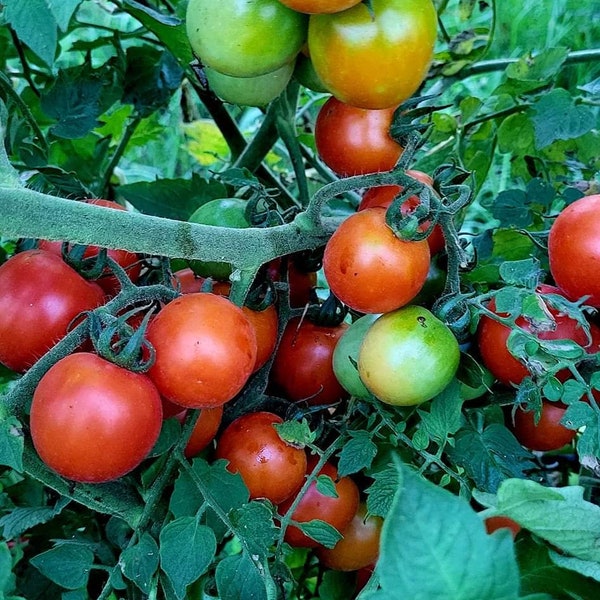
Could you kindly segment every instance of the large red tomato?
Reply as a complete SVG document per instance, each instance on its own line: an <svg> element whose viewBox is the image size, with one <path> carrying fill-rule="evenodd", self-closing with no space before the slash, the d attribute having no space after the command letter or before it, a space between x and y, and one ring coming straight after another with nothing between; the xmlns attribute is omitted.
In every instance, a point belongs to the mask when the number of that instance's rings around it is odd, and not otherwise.
<svg viewBox="0 0 600 600"><path fill-rule="evenodd" d="M0 267L0 362L12 370L23 372L33 365L36 361L66 335L73 320L84 311L89 311L104 303L104 293L98 285L87 281L55 254L41 250L30 250L14 255Z"/></svg>
<svg viewBox="0 0 600 600"><path fill-rule="evenodd" d="M597 273L600 262L600 194L582 198L567 206L557 217L550 230L548 242L548 252L551 273L557 285L571 298L576 300L585 296L590 296L587 303L600 308L600 278Z"/></svg>
<svg viewBox="0 0 600 600"><path fill-rule="evenodd" d="M164 397L174 403L189 408L205 408L219 406L232 399L244 386L255 364L257 348L254 330L242 310L226 298L208 293L192 293L181 296L168 304L151 320L147 330L147 338L156 351L155 361L148 373Z"/></svg>
<svg viewBox="0 0 600 600"><path fill-rule="evenodd" d="M389 312L409 303L419 292L427 279L430 263L430 251L426 241L408 241L399 239L385 222L385 208L371 208L352 215L343 222L326 244L323 263L324 273L332 292L345 304L356 311L367 313L380 313Z"/></svg>
<svg viewBox="0 0 600 600"><path fill-rule="evenodd" d="M326 101L319 111L315 124L315 142L318 153L324 163L340 176L349 176L392 170L403 151L402 147L390 137L389 132L395 108L380 110L370 110L354 107L332 97Z"/></svg>
<svg viewBox="0 0 600 600"><path fill-rule="evenodd" d="M426 76L432 58L437 32L437 14L431 0L372 0L369 6L361 3L345 11L333 14L312 15L309 20L308 41L310 55L317 73L329 90L342 101L358 107L373 109L395 107L407 99L419 88Z"/></svg>
<svg viewBox="0 0 600 600"><path fill-rule="evenodd" d="M284 441L279 435L273 424L283 423L283 418L269 412L257 412L247 414L235 420L223 431L217 442L216 457L227 460L229 471L240 474L250 492L250 498L267 498L276 505L285 500L300 489L305 477L307 464L306 452Z"/></svg>
<svg viewBox="0 0 600 600"><path fill-rule="evenodd" d="M158 438L162 422L161 398L156 388L146 375L131 372L105 360L94 354L82 352L70 355L58 361L40 380L33 397L30 422L32 441L42 461L59 474L74 481L99 483L116 479L131 471L147 456Z"/></svg>

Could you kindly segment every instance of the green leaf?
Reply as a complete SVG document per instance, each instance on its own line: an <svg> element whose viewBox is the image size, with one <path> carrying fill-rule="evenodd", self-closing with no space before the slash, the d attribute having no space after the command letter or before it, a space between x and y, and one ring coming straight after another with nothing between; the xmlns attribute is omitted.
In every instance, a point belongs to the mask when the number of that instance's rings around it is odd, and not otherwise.
<svg viewBox="0 0 600 600"><path fill-rule="evenodd" d="M121 554L120 563L123 574L129 579L135 583L142 592L148 593L151 587L153 577L159 566L159 549L154 538L146 531L135 545L129 547Z"/></svg>
<svg viewBox="0 0 600 600"><path fill-rule="evenodd" d="M318 475L316 479L316 490L321 494L327 497L337 498L338 496L335 484L331 477L327 475Z"/></svg>
<svg viewBox="0 0 600 600"><path fill-rule="evenodd" d="M506 70L506 74L509 78L521 81L542 83L550 80L559 73L565 60L569 52L569 48L548 48L534 56L529 55L519 58L516 62L509 65Z"/></svg>
<svg viewBox="0 0 600 600"><path fill-rule="evenodd" d="M589 107L581 105L576 105L573 98L567 90L557 88L539 97L532 107L532 121L534 126L536 146L539 150L544 149L557 140L569 140L581 136L594 128L596 121L595 115Z"/></svg>
<svg viewBox="0 0 600 600"><path fill-rule="evenodd" d="M219 598L229 598L239 600L266 600L268 599L265 581L261 576L254 562L248 557L246 553L227 557L220 561L217 566L215 576Z"/></svg>
<svg viewBox="0 0 600 600"><path fill-rule="evenodd" d="M503 153L512 153L518 155L522 155L534 149L535 138L533 125L528 114L518 113L506 117L499 126L497 135L498 149Z"/></svg>
<svg viewBox="0 0 600 600"><path fill-rule="evenodd" d="M84 587L87 583L90 571L94 561L94 555L91 549L83 544L61 541L55 547L32 558L30 562L36 568L46 577L63 588L74 590Z"/></svg>
<svg viewBox="0 0 600 600"><path fill-rule="evenodd" d="M501 226L505 227L524 228L528 226L532 223L532 213L529 205L530 203L524 191L516 189L502 191L498 194L492 209L492 213L493 217L499 220Z"/></svg>
<svg viewBox="0 0 600 600"><path fill-rule="evenodd" d="M304 418L300 421L285 421L281 423L274 423L274 426L280 438L284 441L298 447L303 447L313 442L316 438L316 432L311 431L308 421Z"/></svg>
<svg viewBox="0 0 600 600"><path fill-rule="evenodd" d="M167 524L160 532L159 544L160 560L161 569L165 572L172 584L175 593L179 599L185 598L187 586L201 576L212 562L216 552L216 540L213 531L208 527L198 524L196 517L182 517Z"/></svg>
<svg viewBox="0 0 600 600"><path fill-rule="evenodd" d="M13 578L12 570L13 564L11 553L6 542L2 541L0 544L0 597L2 597L4 592L8 592L10 583Z"/></svg>
<svg viewBox="0 0 600 600"><path fill-rule="evenodd" d="M358 472L370 467L377 453L377 447L371 438L370 431L350 431L351 438L344 446L339 454L338 473L341 477Z"/></svg>
<svg viewBox="0 0 600 600"><path fill-rule="evenodd" d="M348 574L340 571L326 570L323 574L322 581L318 588L319 600L347 600L352 597L356 586L353 578L348 576Z"/></svg>
<svg viewBox="0 0 600 600"><path fill-rule="evenodd" d="M61 496L54 507L45 506L33 507L19 507L15 508L0 518L0 525L3 529L3 538L8 540L16 538L24 533L29 529L37 525L45 523L49 521L60 513L70 500Z"/></svg>
<svg viewBox="0 0 600 600"><path fill-rule="evenodd" d="M429 413L423 410L417 410L429 437L441 445L445 444L449 437L456 433L459 429L463 421L461 410L463 402L460 393L459 382L455 379L438 395L431 401Z"/></svg>
<svg viewBox="0 0 600 600"><path fill-rule="evenodd" d="M538 283L543 273L538 260L533 258L516 261L508 261L501 264L499 269L500 275L505 282L512 285L522 286L532 288Z"/></svg>
<svg viewBox="0 0 600 600"><path fill-rule="evenodd" d="M264 502L254 501L230 512L229 517L237 535L244 540L245 546L252 555L257 557L262 561L271 554L271 547L277 535L277 529L275 526L272 512Z"/></svg>
<svg viewBox="0 0 600 600"><path fill-rule="evenodd" d="M15 417L9 416L0 420L0 464L14 469L19 472L23 471L24 438L20 423Z"/></svg>
<svg viewBox="0 0 600 600"><path fill-rule="evenodd" d="M374 481L366 491L367 495L367 504L368 512L376 516L385 517L389 511L395 494L399 484L399 478L397 470L393 465L388 465L383 469L370 474Z"/></svg>
<svg viewBox="0 0 600 600"><path fill-rule="evenodd" d="M67 30L70 21L74 13L83 0L46 0L59 28L64 32Z"/></svg>
<svg viewBox="0 0 600 600"><path fill-rule="evenodd" d="M402 485L395 497L393 505L383 525L381 536L381 546L377 569L382 589L387 592L393 592L393 597L419 600L517 600L519 596L518 569L511 536L507 531L488 536L481 519L466 501L424 479L398 463Z"/></svg>
<svg viewBox="0 0 600 600"><path fill-rule="evenodd" d="M600 565L595 561L586 561L575 558L562 555L556 552L550 551L550 558L555 564L566 569L574 571L586 577L593 579L598 582L600 582Z"/></svg>
<svg viewBox="0 0 600 600"><path fill-rule="evenodd" d="M344 537L336 528L325 522L318 519L313 519L313 520L295 524L303 533L320 544L328 548L333 548L338 541Z"/></svg>

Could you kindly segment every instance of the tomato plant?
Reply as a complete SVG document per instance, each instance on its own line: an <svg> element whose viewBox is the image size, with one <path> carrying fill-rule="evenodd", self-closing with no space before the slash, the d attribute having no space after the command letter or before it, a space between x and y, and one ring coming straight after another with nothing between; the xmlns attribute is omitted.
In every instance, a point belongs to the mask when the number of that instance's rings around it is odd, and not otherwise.
<svg viewBox="0 0 600 600"><path fill-rule="evenodd" d="M322 0L281 0L283 4L296 11L306 13L333 13L348 9L357 4L362 0L336 0L332 1Z"/></svg>

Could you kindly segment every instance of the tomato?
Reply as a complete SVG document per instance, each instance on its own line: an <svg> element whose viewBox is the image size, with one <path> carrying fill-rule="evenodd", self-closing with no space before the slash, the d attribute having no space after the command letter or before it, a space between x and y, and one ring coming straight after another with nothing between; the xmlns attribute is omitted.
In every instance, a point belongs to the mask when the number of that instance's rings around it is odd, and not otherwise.
<svg viewBox="0 0 600 600"><path fill-rule="evenodd" d="M164 397L174 403L189 408L205 408L219 406L230 400L243 388L255 364L257 349L254 330L241 309L223 297L207 293L192 293L181 296L168 304L149 322L146 337L156 351L155 361L148 374Z"/></svg>
<svg viewBox="0 0 600 600"><path fill-rule="evenodd" d="M348 476L340 478L334 465L326 462L320 471L319 476L329 476L333 482L337 496L333 497L322 493L318 490L316 480L312 481L306 492L301 498L292 515L292 520L297 523L305 523L317 519L325 522L341 532L349 525L358 510L359 502L359 491L354 481ZM285 541L293 547L304 547L315 548L319 546L318 542L305 535L299 528L290 524L286 529L284 536ZM286 513L296 498L292 496L280 504L278 509L281 515ZM311 473L316 465L315 457L311 457L308 462L307 472Z"/></svg>
<svg viewBox="0 0 600 600"><path fill-rule="evenodd" d="M300 52L297 59L293 76L303 86L311 90L322 93L327 93L328 90L315 72L311 59Z"/></svg>
<svg viewBox="0 0 600 600"><path fill-rule="evenodd" d="M284 4L290 8L299 12L306 13L333 13L348 9L362 1L363 0L279 0Z"/></svg>
<svg viewBox="0 0 600 600"><path fill-rule="evenodd" d="M368 110L351 106L332 97L327 100L318 113L314 129L316 149L323 162L338 175L343 177L391 170L397 162L403 151L402 147L390 137L389 132L395 108L380 110Z"/></svg>
<svg viewBox="0 0 600 600"><path fill-rule="evenodd" d="M62 476L75 481L96 483L114 480L133 470L148 454L158 438L162 422L161 400L157 389L146 375L134 373L107 361L94 354L82 352L70 355L58 361L41 379L34 393L31 409L30 427L33 444L43 462Z"/></svg>
<svg viewBox="0 0 600 600"><path fill-rule="evenodd" d="M184 454L188 459L196 456L210 444L214 439L221 424L223 412L223 406L216 406L218 407L201 409L200 414L195 424L190 437L184 450Z"/></svg>
<svg viewBox="0 0 600 600"><path fill-rule="evenodd" d="M487 533L490 534L499 529L505 528L509 529L514 539L521 529L521 526L509 517L498 515L485 517L484 522Z"/></svg>
<svg viewBox="0 0 600 600"><path fill-rule="evenodd" d="M541 415L539 421L535 423L535 411L527 411L518 407L513 419L511 415L507 416L507 425L513 432L518 441L528 449L536 451L548 451L557 450L570 443L576 435L576 430L570 429L561 423L567 409L562 403L552 402L543 399Z"/></svg>
<svg viewBox="0 0 600 600"><path fill-rule="evenodd" d="M137 254L121 249L107 249L107 256L111 258L121 266L127 273L133 283L137 283L141 270L141 263L140 258ZM96 281L108 295L113 296L117 294L120 290L120 285L116 277L109 275L104 275ZM62 242L42 240L38 241L38 248L52 252L62 257ZM91 204L113 209L125 211L126 209L118 203L109 200L101 199L86 199L85 202ZM99 253L100 248L96 246L88 246L84 253L84 258L90 258L95 256Z"/></svg>
<svg viewBox="0 0 600 600"><path fill-rule="evenodd" d="M391 205L393 201L403 190L403 186L393 185L370 187L363 195L358 210L363 210L374 207L382 207L386 209ZM437 224L430 233L427 239L430 248L430 252L432 256L444 249L445 243L442 228ZM401 209L402 215L409 215L415 211L416 207L420 204L420 200L417 195L413 195L403 202ZM431 187L433 181L430 176L419 171L406 170L406 174ZM424 231L429 228L430 222L426 221L421 225L420 230Z"/></svg>
<svg viewBox="0 0 600 600"><path fill-rule="evenodd" d="M427 279L430 263L429 247L426 241L408 241L399 239L385 222L385 208L372 208L353 214L344 221L327 242L324 254L323 265L325 277L333 293L345 304L356 311L367 313L386 313L409 303L419 292Z"/></svg>
<svg viewBox="0 0 600 600"><path fill-rule="evenodd" d="M253 328L256 337L257 345L257 354L255 363L253 369L254 372L261 368L271 357L275 349L277 343L279 322L276 306L272 304L262 310L254 310L246 306L242 306L242 310Z"/></svg>
<svg viewBox="0 0 600 600"><path fill-rule="evenodd" d="M548 254L551 274L557 285L571 299L577 300L585 296L590 296L586 303L600 308L600 280L598 276L598 266L600 262L600 194L584 197L567 206L558 216L550 229L548 241Z"/></svg>
<svg viewBox="0 0 600 600"><path fill-rule="evenodd" d="M312 296L317 284L317 275L316 271L306 271L300 268L297 263L292 257L288 257L286 273L282 273L282 262L280 258L270 261L266 266L266 273L268 278L275 282L280 281L283 276L287 277L289 289L289 303L292 308L296 308L303 307L312 301Z"/></svg>
<svg viewBox="0 0 600 600"><path fill-rule="evenodd" d="M245 216L247 201L237 198L222 198L208 201L197 209L189 218L189 222L214 226L236 228L246 228L250 226ZM190 266L195 273L204 277L210 277L219 280L227 280L233 271L230 263L209 261L193 260L189 262Z"/></svg>
<svg viewBox="0 0 600 600"><path fill-rule="evenodd" d="M240 474L250 492L250 498L265 498L276 504L282 502L300 489L305 477L307 465L306 451L284 442L273 425L284 422L282 418L272 413L263 411L243 415L232 422L223 432L217 441L216 458L228 460L228 470Z"/></svg>
<svg viewBox="0 0 600 600"><path fill-rule="evenodd" d="M281 338L270 372L270 381L276 392L292 401L305 401L312 405L323 405L332 404L347 397L347 393L337 380L333 370L333 353L337 343L348 326L344 323L334 327L317 325L309 320L295 317L288 322Z"/></svg>
<svg viewBox="0 0 600 600"><path fill-rule="evenodd" d="M206 278L196 275L190 267L179 270L173 273L172 284L180 293L184 294L197 292L208 291L204 289L210 282L210 291L216 295L229 296L231 285L229 281L210 281Z"/></svg>
<svg viewBox="0 0 600 600"><path fill-rule="evenodd" d="M371 9L362 3L342 12L329 15L312 15L309 20L308 37L309 50L317 73L335 97L348 104L362 108L379 109L395 107L410 97L420 86L426 77L432 58L437 32L437 14L431 0L372 0Z"/></svg>
<svg viewBox="0 0 600 600"><path fill-rule="evenodd" d="M293 60L273 71L252 77L234 77L219 72L209 67L205 67L205 74L211 90L223 101L239 105L261 107L266 105L281 94L289 82L294 71L295 63Z"/></svg>
<svg viewBox="0 0 600 600"><path fill-rule="evenodd" d="M333 369L337 379L347 392L353 396L359 398L368 398L372 395L362 382L358 373L357 365L359 350L361 345L368 330L373 323L380 315L375 314L368 314L361 317L351 324L347 330L345 331L336 345L333 355Z"/></svg>
<svg viewBox="0 0 600 600"><path fill-rule="evenodd" d="M367 516L366 504L361 503L355 515L342 532L343 537L333 548L319 547L316 551L317 556L322 565L330 569L341 571L355 571L369 566L377 560L379 553L379 544L381 528L383 522L381 518L373 515Z"/></svg>
<svg viewBox="0 0 600 600"><path fill-rule="evenodd" d="M512 355L506 345L509 336L511 332L511 328L487 316L482 316L477 330L477 341L482 360L484 364L500 383L508 386L520 384L523 379L531 373L526 364ZM547 307L554 318L557 327L552 331L535 331L534 326L523 317L518 317L515 322L518 327L525 331L533 333L539 340L547 340L570 339L585 347L588 343L586 333L577 322L566 315L559 313L551 307ZM560 290L554 286L540 285L536 290L541 293L551 293L560 295ZM487 308L495 313L495 303L492 298Z"/></svg>
<svg viewBox="0 0 600 600"><path fill-rule="evenodd" d="M0 362L10 369L23 373L68 333L69 327L75 318L83 312L92 310L104 303L104 292L97 284L87 281L55 254L41 250L28 250L13 256L0 266Z"/></svg>
<svg viewBox="0 0 600 600"><path fill-rule="evenodd" d="M186 27L191 47L202 63L224 74L236 77L252 77L271 72L291 62L301 49L306 37L307 19L305 15L292 10L276 0L190 0L187 8Z"/></svg>
<svg viewBox="0 0 600 600"><path fill-rule="evenodd" d="M452 380L459 366L460 354L458 342L446 325L425 308L418 306L408 306L383 315L373 323L367 332L359 352L358 369L360 377L367 388L381 401L391 405L408 406L420 404L439 394Z"/></svg>

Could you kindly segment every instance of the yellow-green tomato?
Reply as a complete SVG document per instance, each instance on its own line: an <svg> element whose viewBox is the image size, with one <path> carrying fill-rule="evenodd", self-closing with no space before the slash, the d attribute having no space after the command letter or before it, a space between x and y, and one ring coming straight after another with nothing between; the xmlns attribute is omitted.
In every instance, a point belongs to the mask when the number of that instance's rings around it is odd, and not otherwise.
<svg viewBox="0 0 600 600"><path fill-rule="evenodd" d="M294 68L294 61L291 62L274 71L253 77L233 77L214 70L209 67L205 67L205 74L211 90L223 101L243 106L253 106L260 107L266 105L280 95L291 78Z"/></svg>
<svg viewBox="0 0 600 600"><path fill-rule="evenodd" d="M360 349L358 359L358 369L361 380L372 393L384 403L400 406L408 406L417 405L431 399L442 391L452 380L458 368L460 357L459 345L449 328L428 310L422 307L410 305L385 314L375 321L366 334Z"/></svg>
<svg viewBox="0 0 600 600"><path fill-rule="evenodd" d="M186 21L187 34L191 47L202 63L224 74L236 77L252 77L273 71L293 61L306 39L307 25L307 15L299 13L285 6L278 0L190 0L187 8Z"/></svg>

